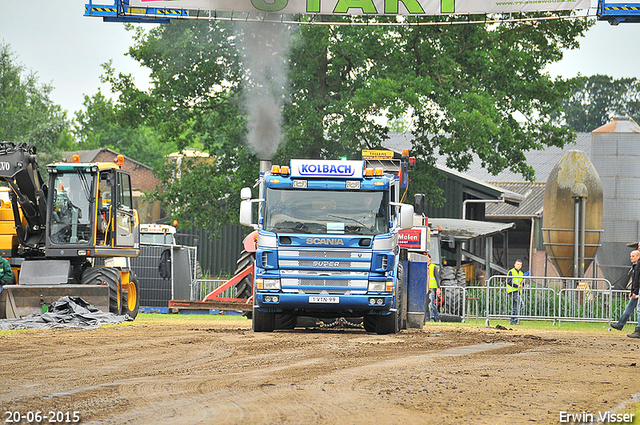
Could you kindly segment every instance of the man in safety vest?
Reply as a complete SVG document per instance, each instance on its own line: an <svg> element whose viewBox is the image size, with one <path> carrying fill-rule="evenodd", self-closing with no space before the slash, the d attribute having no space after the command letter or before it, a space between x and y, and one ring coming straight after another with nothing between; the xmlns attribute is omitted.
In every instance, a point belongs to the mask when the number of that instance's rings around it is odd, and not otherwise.
<svg viewBox="0 0 640 425"><path fill-rule="evenodd" d="M520 293L522 287L524 274L521 270L522 266L522 261L518 259L514 262L514 267L507 273L507 293L512 295L512 316L510 322L511 325L518 325L519 323L520 308L522 303Z"/></svg>
<svg viewBox="0 0 640 425"><path fill-rule="evenodd" d="M431 255L427 252L427 270L428 272L427 283L429 299L430 320L439 321L439 314L438 309L436 305L436 301L437 297L441 295L440 284L440 271L439 267L435 264L431 264Z"/></svg>

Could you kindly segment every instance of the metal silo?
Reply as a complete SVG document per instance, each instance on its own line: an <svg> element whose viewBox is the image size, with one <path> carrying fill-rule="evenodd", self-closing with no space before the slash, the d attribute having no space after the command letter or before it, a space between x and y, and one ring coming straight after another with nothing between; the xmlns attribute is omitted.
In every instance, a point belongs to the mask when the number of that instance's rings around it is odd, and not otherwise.
<svg viewBox="0 0 640 425"><path fill-rule="evenodd" d="M569 150L564 153L549 175L545 188L543 222L543 238L548 255L562 277L582 277L593 260L600 245L603 217L603 188L597 171L584 152L576 150Z"/></svg>
<svg viewBox="0 0 640 425"><path fill-rule="evenodd" d="M597 259L604 277L610 281L614 287L622 288L626 285L627 273L630 268L628 243L638 242L640 237L639 221L640 217L640 127L631 118L617 117L592 132L592 142L591 159L601 179L603 188L603 225L602 246L598 252Z"/></svg>

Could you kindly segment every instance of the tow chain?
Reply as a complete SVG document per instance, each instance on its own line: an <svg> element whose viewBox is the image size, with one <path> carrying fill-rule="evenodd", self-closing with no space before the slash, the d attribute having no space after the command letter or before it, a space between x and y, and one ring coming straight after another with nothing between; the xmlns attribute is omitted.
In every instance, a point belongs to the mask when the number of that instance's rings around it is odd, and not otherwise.
<svg viewBox="0 0 640 425"><path fill-rule="evenodd" d="M318 326L321 328L335 328L339 327L350 328L363 328L363 324L354 323L347 320L343 317L340 317L333 322L328 324L323 323L321 320Z"/></svg>

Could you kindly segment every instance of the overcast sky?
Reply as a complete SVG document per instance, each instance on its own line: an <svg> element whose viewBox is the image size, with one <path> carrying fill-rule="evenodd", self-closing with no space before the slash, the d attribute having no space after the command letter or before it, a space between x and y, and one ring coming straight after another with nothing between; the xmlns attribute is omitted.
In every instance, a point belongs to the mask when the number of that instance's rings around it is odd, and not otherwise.
<svg viewBox="0 0 640 425"><path fill-rule="evenodd" d="M51 99L69 112L69 118L73 117L73 112L82 109L83 95L94 95L100 86L99 77L102 73L101 64L111 59L117 72L132 73L139 87L148 88L148 71L139 67L138 63L124 56L132 42L132 33L125 30L122 23L105 23L99 18L83 16L86 0L0 0L0 41L9 44L21 63L26 69L36 72L41 83L51 83L54 88ZM605 74L616 78L629 77L640 78L640 51L636 48L640 35L640 24L623 24L612 26L605 22L598 22L580 42L580 50L566 52L564 60L548 69L553 76L573 77L579 73L583 75ZM113 4L113 0L104 0L102 4ZM101 87L105 95L109 94L106 86Z"/></svg>

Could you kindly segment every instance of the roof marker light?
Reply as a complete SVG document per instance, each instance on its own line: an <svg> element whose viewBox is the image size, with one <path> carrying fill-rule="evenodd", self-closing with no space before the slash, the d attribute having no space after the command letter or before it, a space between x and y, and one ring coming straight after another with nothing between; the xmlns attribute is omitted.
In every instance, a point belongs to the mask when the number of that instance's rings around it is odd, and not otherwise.
<svg viewBox="0 0 640 425"><path fill-rule="evenodd" d="M281 174L280 173L280 166L278 165L272 165L271 169L271 173L275 175Z"/></svg>
<svg viewBox="0 0 640 425"><path fill-rule="evenodd" d="M72 162L75 163L79 163L79 161L80 163L79 156L78 154L74 154L72 157Z"/></svg>
<svg viewBox="0 0 640 425"><path fill-rule="evenodd" d="M286 177L286 176L290 175L290 170L288 166L282 166L280 169L280 171L281 175Z"/></svg>

